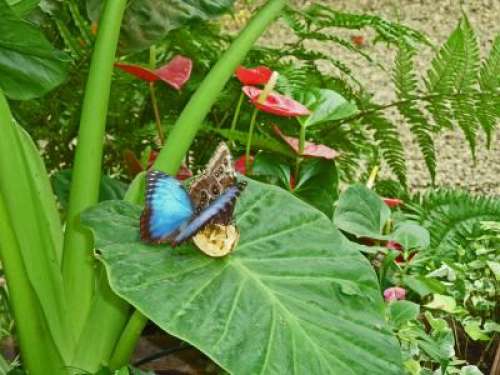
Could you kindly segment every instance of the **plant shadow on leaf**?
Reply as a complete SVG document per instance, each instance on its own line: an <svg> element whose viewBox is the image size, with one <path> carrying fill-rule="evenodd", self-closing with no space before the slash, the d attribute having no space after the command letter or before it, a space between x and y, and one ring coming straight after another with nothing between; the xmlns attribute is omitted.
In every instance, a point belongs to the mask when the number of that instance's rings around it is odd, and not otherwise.
<svg viewBox="0 0 500 375"><path fill-rule="evenodd" d="M348 244L324 214L279 188L247 179L248 187L238 202L235 215L241 234L240 244L231 255L221 259L209 258L188 244L173 249L167 246L149 246L139 241L138 224L142 207L119 201L106 201L85 212L81 220L93 230L100 260L105 264L112 289L165 331L194 345L230 373L295 374L313 373L372 374L401 374L401 362L398 344L384 323L383 303L375 274L366 259Z"/></svg>

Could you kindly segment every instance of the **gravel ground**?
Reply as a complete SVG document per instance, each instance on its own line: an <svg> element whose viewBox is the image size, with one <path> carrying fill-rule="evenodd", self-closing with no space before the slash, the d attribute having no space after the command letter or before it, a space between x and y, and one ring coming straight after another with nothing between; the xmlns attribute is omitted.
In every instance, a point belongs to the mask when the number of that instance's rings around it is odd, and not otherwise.
<svg viewBox="0 0 500 375"><path fill-rule="evenodd" d="M367 13L379 15L389 20L398 21L426 33L437 46L444 42L456 25L463 9L468 16L479 39L483 56L488 52L494 36L500 32L500 0L473 0L468 1L448 0L326 0L318 2L338 9L356 13ZM460 130L442 132L435 140L438 155L437 184L441 186L459 186L474 192L500 195L500 137L498 133L493 137L491 150L487 150L483 139L479 140L475 165L472 159L468 146ZM381 43L374 45L370 43L372 35L369 31L361 30L347 35L363 35L366 41L364 49L383 65L387 67L388 71L384 71L377 67L368 64L363 60L336 46L314 45L314 47L335 55L340 59L348 62L360 81L375 94L376 102L387 103L393 100L394 89L390 81L390 70L393 65L394 51L390 53ZM406 151L410 185L416 190L429 185L429 177L418 148L414 144L406 127L402 123L401 131ZM282 23L276 23L259 42L277 45L290 40L290 30ZM416 62L419 73L425 74L433 55L431 48L424 48L417 57ZM296 0L292 2L300 7L313 2ZM397 123L401 123L396 113L389 114Z"/></svg>

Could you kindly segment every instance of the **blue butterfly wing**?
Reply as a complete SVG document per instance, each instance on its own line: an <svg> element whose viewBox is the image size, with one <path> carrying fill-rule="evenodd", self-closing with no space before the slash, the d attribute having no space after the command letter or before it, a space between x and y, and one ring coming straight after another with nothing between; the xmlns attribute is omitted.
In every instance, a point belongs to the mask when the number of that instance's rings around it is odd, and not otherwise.
<svg viewBox="0 0 500 375"><path fill-rule="evenodd" d="M186 226L193 215L194 209L190 196L178 180L159 171L149 171L146 177L146 195L145 208L141 216L141 239L147 242L160 243L169 241L169 237L176 234L176 232Z"/></svg>
<svg viewBox="0 0 500 375"><path fill-rule="evenodd" d="M246 183L242 182L231 186L224 191L219 197L197 215L184 227L178 232L171 242L173 246L181 243L192 237L194 235L206 225L219 215L229 209L232 209L236 199L240 194L246 185Z"/></svg>

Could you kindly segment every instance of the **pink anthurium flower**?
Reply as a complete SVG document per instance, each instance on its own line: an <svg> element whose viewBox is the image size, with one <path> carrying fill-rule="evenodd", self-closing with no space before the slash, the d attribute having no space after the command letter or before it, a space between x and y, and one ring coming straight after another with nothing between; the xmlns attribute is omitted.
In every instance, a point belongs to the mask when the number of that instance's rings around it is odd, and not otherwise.
<svg viewBox="0 0 500 375"><path fill-rule="evenodd" d="M116 67L128 73L133 75L142 80L150 82L154 82L159 80L163 81L175 89L180 90L189 79L192 71L192 60L186 57L179 55L177 55L165 65L159 68L154 70L135 64L119 63L115 63Z"/></svg>
<svg viewBox="0 0 500 375"><path fill-rule="evenodd" d="M386 302L391 302L399 300L404 300L406 296L406 291L404 288L398 287L389 287L391 288L387 288L384 292L384 298Z"/></svg>
<svg viewBox="0 0 500 375"><path fill-rule="evenodd" d="M268 94L263 103L259 103L259 98L263 90L257 88L252 86L244 86L243 91L246 96L250 98L250 101L254 104L256 108L264 112L284 117L292 117L308 115L311 112L304 106L291 98L281 95L275 92L272 92Z"/></svg>
<svg viewBox="0 0 500 375"><path fill-rule="evenodd" d="M399 199L395 198L382 198L384 202L387 206L391 208L395 208L402 205L403 203L403 201Z"/></svg>
<svg viewBox="0 0 500 375"><path fill-rule="evenodd" d="M244 85L265 85L269 80L272 74L272 70L264 66L260 66L253 68L247 68L240 65L236 70L235 74L239 81Z"/></svg>
<svg viewBox="0 0 500 375"><path fill-rule="evenodd" d="M311 142L306 141L304 147L304 151L302 156L316 158L333 159L339 156L339 153L335 150L325 145L318 145ZM274 132L281 138L293 149L295 153L299 154L299 139L294 137L290 137L283 134L281 130L275 125L273 127Z"/></svg>

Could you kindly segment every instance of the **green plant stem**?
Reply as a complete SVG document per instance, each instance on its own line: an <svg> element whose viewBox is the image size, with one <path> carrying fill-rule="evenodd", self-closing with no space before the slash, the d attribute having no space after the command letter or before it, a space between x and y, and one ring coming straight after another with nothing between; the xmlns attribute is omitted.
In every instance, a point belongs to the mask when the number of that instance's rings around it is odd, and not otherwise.
<svg viewBox="0 0 500 375"><path fill-rule="evenodd" d="M286 0L270 0L256 14L241 33L208 74L188 103L178 119L154 165L155 169L160 169L170 174L174 174L180 166L196 134L204 119L217 99L219 93L223 88L256 40L265 30L269 24L277 18L287 2Z"/></svg>
<svg viewBox="0 0 500 375"><path fill-rule="evenodd" d="M231 124L230 130L233 131L237 128L236 127L238 121L241 108L244 98L244 93L242 92L241 91L240 95L235 111Z"/></svg>
<svg viewBox="0 0 500 375"><path fill-rule="evenodd" d="M158 137L160 142L160 146L164 146L164 141L165 139L161 123L161 118L157 101L155 86L155 82L149 82L149 88L150 96L155 118L155 122L158 134ZM155 69L157 61L156 56L156 46L151 46L149 50L149 64L151 69Z"/></svg>
<svg viewBox="0 0 500 375"><path fill-rule="evenodd" d="M140 337L143 330L147 322L147 318L137 310L135 310L128 322L116 346L108 366L112 369L117 369L128 363L133 353L136 343Z"/></svg>
<svg viewBox="0 0 500 375"><path fill-rule="evenodd" d="M299 143L298 155L296 158L295 173L295 181L297 182L299 181L300 165L302 163L304 150L305 148L306 128L304 125L300 124Z"/></svg>
<svg viewBox="0 0 500 375"><path fill-rule="evenodd" d="M247 174L251 174L251 170L252 164L250 158L250 154L252 143L253 134L255 126L257 115L259 111L255 107L251 117L249 128L245 151L245 165L247 173Z"/></svg>
<svg viewBox="0 0 500 375"><path fill-rule="evenodd" d="M268 25L276 19L287 2L286 0L270 0L256 14L208 74L188 103L179 117L163 148L154 163L154 168L162 170L172 175L176 173L182 162L204 119L209 112L226 83L232 76L236 68L241 62L259 36L265 31ZM144 174L140 174L132 183L132 190L126 194L127 200L138 203L143 202L143 189L141 189ZM123 361L125 356L119 355L120 351L124 353L131 350L137 342L125 337L120 340L120 349L115 358L113 354L113 363L116 368L127 364L118 362L119 357ZM137 327L147 322L147 318L141 314L133 314L136 321L130 324ZM131 329L131 337L135 337L135 330Z"/></svg>
<svg viewBox="0 0 500 375"><path fill-rule="evenodd" d="M160 142L160 146L163 146L165 141L164 133L163 132L161 122L161 118L157 101L156 94L155 86L155 82L149 82L149 90L152 104L155 118L155 122L158 134L159 142Z"/></svg>
<svg viewBox="0 0 500 375"><path fill-rule="evenodd" d="M101 17L84 98L72 177L63 254L63 276L65 281L67 301L76 337L80 334L91 305L94 291L95 278L94 271L95 266L92 251L93 244L91 234L80 226L79 216L82 211L98 202L102 155L106 120L115 54L117 47L121 23L127 0L109 0L105 2L103 13Z"/></svg>

